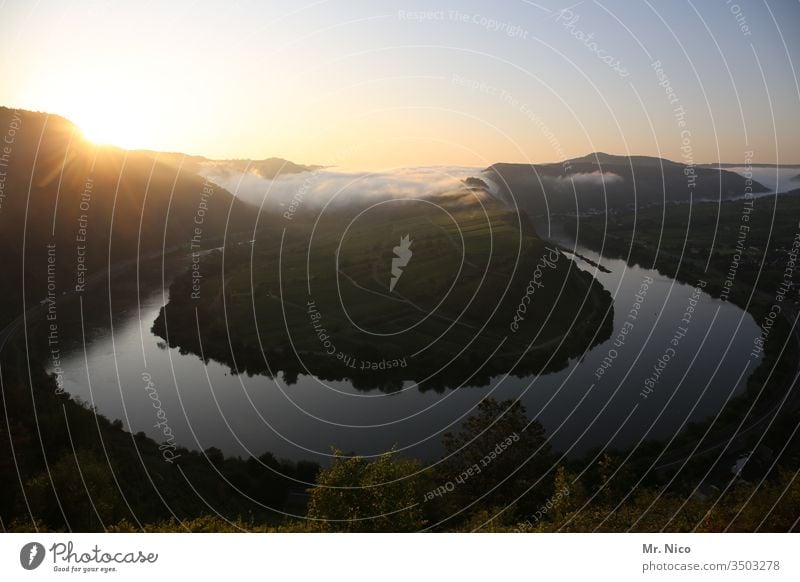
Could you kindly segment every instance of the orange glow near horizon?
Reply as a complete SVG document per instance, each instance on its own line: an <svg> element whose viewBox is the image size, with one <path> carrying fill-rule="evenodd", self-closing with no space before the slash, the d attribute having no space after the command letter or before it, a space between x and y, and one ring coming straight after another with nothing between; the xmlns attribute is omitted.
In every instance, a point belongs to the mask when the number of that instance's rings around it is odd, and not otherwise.
<svg viewBox="0 0 800 582"><path fill-rule="evenodd" d="M86 115L80 115L71 119L79 128L84 138L97 145L110 145L128 149L137 149L145 145L147 136L141 135L141 130L130 118L126 119L122 116L110 114L106 112L92 112Z"/></svg>
<svg viewBox="0 0 800 582"><path fill-rule="evenodd" d="M562 26L556 26L534 6L518 1L496 6L500 21L519 24L530 33L525 40L455 19L417 22L399 16L395 8L377 3L358 7L359 19L333 2L299 7L290 2L246 3L172 2L147 5L126 0L107 6L100 2L61 3L45 0L39 3L13 2L4 7L0 27L6 57L0 64L0 105L58 114L74 122L92 143L204 156L213 159L280 157L298 163L365 169L425 165L487 166L497 162L556 162L598 151L620 154L651 155L681 162L684 145L671 102L651 69L652 59L596 5L581 5L581 23L591 23L609 55L623 56L630 76L622 79ZM727 35L734 72L720 65L703 34L690 35L690 53L709 56L687 66L671 35L654 36L650 49L668 71L691 126L692 162L744 162L744 151L756 151L754 162L797 162L800 155L796 90L781 36L760 36L762 60L772 66L763 72L750 47L724 19L719 19L718 34ZM646 5L626 12L626 19L641 31L664 26ZM776 8L787 22L797 8ZM763 75L771 91L751 81ZM762 26L774 27L772 20L763 18Z"/></svg>

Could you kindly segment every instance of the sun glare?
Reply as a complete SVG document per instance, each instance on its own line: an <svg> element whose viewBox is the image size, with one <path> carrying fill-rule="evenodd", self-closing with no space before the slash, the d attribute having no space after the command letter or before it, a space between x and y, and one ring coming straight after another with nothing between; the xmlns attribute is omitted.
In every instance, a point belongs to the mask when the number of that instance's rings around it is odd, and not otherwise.
<svg viewBox="0 0 800 582"><path fill-rule="evenodd" d="M64 105L59 112L78 126L85 139L99 145L111 145L129 149L153 148L160 133L155 113L145 114L153 105L131 88L121 87L119 83L109 80L108 87L97 87L90 92L76 95L71 93L64 97Z"/></svg>
<svg viewBox="0 0 800 582"><path fill-rule="evenodd" d="M121 111L95 110L86 112L82 115L76 115L73 119L86 139L98 145L111 145L126 148L137 148L144 147L146 138L143 129L134 117Z"/></svg>

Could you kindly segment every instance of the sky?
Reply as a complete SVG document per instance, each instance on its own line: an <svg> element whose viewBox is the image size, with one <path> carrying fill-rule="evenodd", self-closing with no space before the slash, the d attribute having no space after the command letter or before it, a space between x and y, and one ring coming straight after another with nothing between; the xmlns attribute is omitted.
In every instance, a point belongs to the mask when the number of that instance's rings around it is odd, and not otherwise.
<svg viewBox="0 0 800 582"><path fill-rule="evenodd" d="M430 165L487 166L496 162L553 162L597 151L622 154L653 155L689 163L725 162L800 163L800 37L800 0L772 2L714 0L572 1L348 1L142 1L0 0L0 105L61 114L78 124L89 139L122 147L177 151L220 159L282 157L296 162L359 169Z"/></svg>

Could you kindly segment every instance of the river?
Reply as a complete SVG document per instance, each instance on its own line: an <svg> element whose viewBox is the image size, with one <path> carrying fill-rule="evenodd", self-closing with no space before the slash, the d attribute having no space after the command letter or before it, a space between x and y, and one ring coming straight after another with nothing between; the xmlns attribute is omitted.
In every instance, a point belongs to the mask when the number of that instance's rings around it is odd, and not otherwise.
<svg viewBox="0 0 800 582"><path fill-rule="evenodd" d="M332 447L370 457L394 448L408 455L432 461L440 455L442 434L453 430L489 394L498 399L520 399L530 416L542 423L555 450L574 457L599 448L628 448L649 439L669 440L688 424L717 414L727 400L738 394L759 362L748 355L759 330L753 318L741 309L645 268L628 266L623 260L605 258L586 248L574 249L585 259L574 257L579 267L592 273L614 297L614 329L610 339L588 351L559 372L523 378L495 377L489 386L422 392L414 388L390 394L357 390L348 382L321 382L312 376L300 376L293 385L261 376L234 375L224 365L170 348L149 329L169 294L161 284L143 285L122 309L114 310L113 324L93 324L85 339L75 326L71 340L66 339L62 361L64 390L87 401L109 419L121 419L128 431L143 431L160 442L167 426L179 444L193 449L219 448L228 455L257 456L268 451L281 458L328 463Z"/></svg>

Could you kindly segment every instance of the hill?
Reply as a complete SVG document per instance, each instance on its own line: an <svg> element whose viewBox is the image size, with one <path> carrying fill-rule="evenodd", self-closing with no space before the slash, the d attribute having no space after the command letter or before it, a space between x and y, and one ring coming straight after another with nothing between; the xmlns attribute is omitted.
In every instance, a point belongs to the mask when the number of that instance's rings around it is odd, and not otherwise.
<svg viewBox="0 0 800 582"><path fill-rule="evenodd" d="M6 300L0 310L0 325L22 311L24 293L27 306L40 302L50 292L56 295L81 289L92 276L99 275L109 266L194 242L202 249L217 243L225 233L251 230L256 213L227 192L192 172L144 152L134 152L107 146L97 146L85 140L77 127L65 118L49 114L0 108L0 127L13 128L13 134L3 153L2 200L0 207L0 260L4 266L4 275L0 280L0 291Z"/></svg>
<svg viewBox="0 0 800 582"><path fill-rule="evenodd" d="M298 164L282 158L272 157L261 160L243 159L232 159L220 160L212 159L201 156L194 156L176 152L167 153L148 150L140 150L136 153L142 153L174 166L181 166L184 170L194 173L206 175L215 173L224 174L228 172L247 172L262 178L272 179L281 175L286 175L312 171L319 169L323 166Z"/></svg>
<svg viewBox="0 0 800 582"><path fill-rule="evenodd" d="M355 388L393 391L414 380L422 390L486 384L492 376L508 373L524 375L565 367L568 360L608 337L612 310L610 294L589 274L537 236L530 226L484 193L480 204L468 201L478 194L475 181L458 192L421 200L396 200L385 204L349 207L323 213L318 221L277 232L260 234L252 245L242 246L204 257L199 291L190 273L178 278L170 289L170 300L157 319L153 329L172 345L224 362L237 372L273 375L280 370L289 383L299 374L312 373L323 379L351 379Z"/></svg>
<svg viewBox="0 0 800 582"><path fill-rule="evenodd" d="M499 185L502 198L510 204L515 204L532 215L596 213L607 210L616 211L658 204L688 201L692 199L724 200L744 195L748 184L743 176L726 170L686 165L655 157L641 156L621 156L602 153L594 153L586 156L552 164L493 164L483 173ZM768 192L767 188L754 180L751 185L753 193Z"/></svg>

